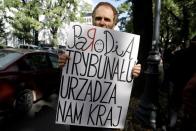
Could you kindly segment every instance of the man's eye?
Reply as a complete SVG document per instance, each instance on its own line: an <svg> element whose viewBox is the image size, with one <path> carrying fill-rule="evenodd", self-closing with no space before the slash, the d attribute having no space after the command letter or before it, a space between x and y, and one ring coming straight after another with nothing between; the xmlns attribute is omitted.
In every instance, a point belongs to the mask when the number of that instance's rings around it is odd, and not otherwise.
<svg viewBox="0 0 196 131"><path fill-rule="evenodd" d="M106 18L104 18L104 21L110 22L110 19Z"/></svg>
<svg viewBox="0 0 196 131"><path fill-rule="evenodd" d="M102 18L100 17L95 17L95 20L102 20Z"/></svg>
<svg viewBox="0 0 196 131"><path fill-rule="evenodd" d="M108 22L112 21L108 18L99 17L95 17L96 22L97 21L101 21L102 19L107 22Z"/></svg>

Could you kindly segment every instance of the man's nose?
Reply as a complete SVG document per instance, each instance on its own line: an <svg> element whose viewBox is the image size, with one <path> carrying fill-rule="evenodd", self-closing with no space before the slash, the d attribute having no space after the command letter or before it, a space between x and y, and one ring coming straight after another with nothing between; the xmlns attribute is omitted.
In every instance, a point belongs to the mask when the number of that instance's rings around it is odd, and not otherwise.
<svg viewBox="0 0 196 131"><path fill-rule="evenodd" d="M103 17L100 22L100 24L105 25L105 21Z"/></svg>

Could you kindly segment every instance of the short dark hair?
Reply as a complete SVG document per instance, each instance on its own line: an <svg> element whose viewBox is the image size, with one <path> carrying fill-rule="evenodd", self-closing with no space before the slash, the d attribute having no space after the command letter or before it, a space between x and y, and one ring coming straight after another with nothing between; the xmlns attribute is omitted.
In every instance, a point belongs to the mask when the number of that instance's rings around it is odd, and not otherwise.
<svg viewBox="0 0 196 131"><path fill-rule="evenodd" d="M101 6L106 6L111 8L114 14L114 24L116 25L118 21L118 13L115 7L111 4L107 2L99 2L95 7L92 13L92 17L94 18L96 9L100 7Z"/></svg>

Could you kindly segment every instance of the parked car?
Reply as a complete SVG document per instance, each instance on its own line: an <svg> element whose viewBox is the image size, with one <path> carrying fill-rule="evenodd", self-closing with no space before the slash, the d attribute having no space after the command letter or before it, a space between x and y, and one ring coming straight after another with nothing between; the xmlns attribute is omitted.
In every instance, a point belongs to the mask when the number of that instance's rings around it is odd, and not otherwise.
<svg viewBox="0 0 196 131"><path fill-rule="evenodd" d="M0 44L0 49L7 48L14 48L5 44Z"/></svg>
<svg viewBox="0 0 196 131"><path fill-rule="evenodd" d="M38 49L43 50L44 50L58 54L60 53L64 53L66 51L66 47L61 45L59 45L55 47L53 45L49 44L40 44L39 46L41 47Z"/></svg>
<svg viewBox="0 0 196 131"><path fill-rule="evenodd" d="M58 65L58 57L56 54L45 51L37 50L33 50L17 49L11 48L9 49L0 49L0 115L10 111L15 113L22 112L24 113L30 110L34 102L35 102L42 98L46 98L50 95L54 93L58 92L59 86L60 86L61 70Z"/></svg>
<svg viewBox="0 0 196 131"><path fill-rule="evenodd" d="M25 49L39 49L40 47L35 45L29 44L20 44L16 47L18 48Z"/></svg>

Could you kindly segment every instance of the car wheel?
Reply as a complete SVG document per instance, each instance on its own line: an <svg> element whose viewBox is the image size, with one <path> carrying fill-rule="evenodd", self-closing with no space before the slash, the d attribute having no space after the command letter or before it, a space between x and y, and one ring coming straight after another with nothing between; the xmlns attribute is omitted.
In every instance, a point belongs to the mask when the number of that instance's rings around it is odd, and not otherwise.
<svg viewBox="0 0 196 131"><path fill-rule="evenodd" d="M32 108L33 102L33 92L31 90L27 89L19 91L17 95L16 96L14 103L14 111L17 113L26 113Z"/></svg>

